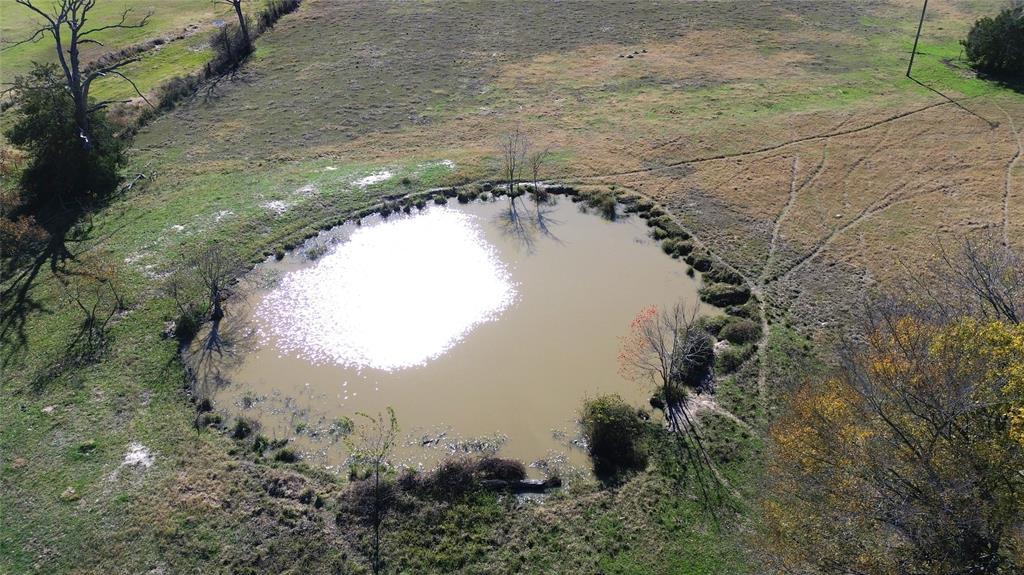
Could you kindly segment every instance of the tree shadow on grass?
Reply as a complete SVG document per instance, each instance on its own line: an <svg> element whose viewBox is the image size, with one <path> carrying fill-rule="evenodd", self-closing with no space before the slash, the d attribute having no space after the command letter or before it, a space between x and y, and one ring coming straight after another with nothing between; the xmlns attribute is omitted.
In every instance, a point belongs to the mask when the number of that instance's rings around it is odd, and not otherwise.
<svg viewBox="0 0 1024 575"><path fill-rule="evenodd" d="M91 216L134 185L134 181L101 199L87 203L68 203L55 200L40 208L25 210L33 215L46 236L45 240L25 246L16 254L5 253L0 271L0 345L3 351L0 357L0 366L5 367L25 349L28 343L27 323L32 314L52 314L54 310L46 306L45 302L33 294L33 289L46 269L59 282L77 275L64 266L69 261L74 261L79 254L72 253L72 246L96 239ZM65 353L72 353L87 333L79 332L69 345ZM81 329L92 329L88 316Z"/></svg>
<svg viewBox="0 0 1024 575"><path fill-rule="evenodd" d="M81 241L89 237L91 225L79 226L79 219L83 212L78 210L67 210L42 220L41 225L49 238L27 253L23 253L21 258L10 258L4 263L2 292L0 290L0 342L4 349L0 365L6 366L27 344L26 323L33 313L53 313L43 302L33 295L32 290L44 269L48 268L54 276L60 275L63 262L73 257L67 246L70 242Z"/></svg>

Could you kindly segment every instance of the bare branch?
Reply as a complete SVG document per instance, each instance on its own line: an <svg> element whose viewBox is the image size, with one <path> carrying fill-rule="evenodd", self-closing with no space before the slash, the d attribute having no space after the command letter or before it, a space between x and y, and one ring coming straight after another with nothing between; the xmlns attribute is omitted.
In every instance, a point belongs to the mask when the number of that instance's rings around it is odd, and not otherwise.
<svg viewBox="0 0 1024 575"><path fill-rule="evenodd" d="M149 12L143 16L141 20L133 24L126 24L128 16L133 8L126 8L122 13L119 23L117 23L98 27L83 31L79 33L79 37L84 37L94 33L111 29L135 29L144 27L153 13Z"/></svg>
<svg viewBox="0 0 1024 575"><path fill-rule="evenodd" d="M66 15L67 8L62 3L62 8L58 16L56 19L41 9L33 5L32 0L15 0L17 4L24 6L41 16L53 27L58 26L58 22L63 22L63 20Z"/></svg>
<svg viewBox="0 0 1024 575"><path fill-rule="evenodd" d="M150 107L155 109L155 107L138 88L134 81L133 81L122 73L117 71L114 71L109 73L120 77L131 85L139 97L143 99Z"/></svg>
<svg viewBox="0 0 1024 575"><path fill-rule="evenodd" d="M1 50L5 50L13 48L26 43L35 43L42 39L51 29L50 27L44 27L38 29L32 33L32 35L20 41L14 42L9 42L5 41L6 45Z"/></svg>

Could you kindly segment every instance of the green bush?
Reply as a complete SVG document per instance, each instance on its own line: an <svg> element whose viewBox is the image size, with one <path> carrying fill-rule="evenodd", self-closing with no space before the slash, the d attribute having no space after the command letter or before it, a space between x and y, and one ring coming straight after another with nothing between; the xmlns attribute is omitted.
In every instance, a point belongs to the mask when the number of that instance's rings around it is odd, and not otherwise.
<svg viewBox="0 0 1024 575"><path fill-rule="evenodd" d="M756 320L760 320L760 312L759 303L756 297L751 297L747 302L741 305L737 305L727 306L725 309L727 314L740 317Z"/></svg>
<svg viewBox="0 0 1024 575"><path fill-rule="evenodd" d="M713 283L700 288L700 296L702 300L713 305L720 307L743 304L749 299L751 294L749 287L743 285L738 286L722 283Z"/></svg>
<svg viewBox="0 0 1024 575"><path fill-rule="evenodd" d="M737 346L730 346L717 354L715 364L717 372L722 375L732 373L738 370L744 362L752 356L755 350L754 345L749 344Z"/></svg>
<svg viewBox="0 0 1024 575"><path fill-rule="evenodd" d="M451 459L443 462L421 482L421 487L432 496L444 499L452 499L463 495L477 488L477 484L475 480L476 463L469 459Z"/></svg>
<svg viewBox="0 0 1024 575"><path fill-rule="evenodd" d="M604 218L611 220L615 220L617 216L617 202L616 195L611 192L604 192L593 194L586 197L587 206L598 210Z"/></svg>
<svg viewBox="0 0 1024 575"><path fill-rule="evenodd" d="M294 450L287 448L282 448L275 453L273 459L276 461L286 463L294 463L299 460L299 456Z"/></svg>
<svg viewBox="0 0 1024 575"><path fill-rule="evenodd" d="M724 265L718 264L712 266L712 268L705 273L705 278L709 281L719 283L724 283L738 285L745 283L742 276L738 273L725 267Z"/></svg>
<svg viewBox="0 0 1024 575"><path fill-rule="evenodd" d="M1002 75L1015 75L1024 74L1024 4L1019 6L1007 8L994 18L986 17L978 20L971 29L966 39L962 41L967 58L977 70Z"/></svg>
<svg viewBox="0 0 1024 575"><path fill-rule="evenodd" d="M24 204L15 215L37 215L46 228L64 219L64 213L80 211L84 207L106 198L115 191L119 180L119 170L125 161L125 143L117 138L102 109L88 114L89 144L85 144L75 120L75 105L61 72L52 64L35 64L30 73L16 78L10 90L15 108L5 114L13 117L4 134L9 143L28 153L29 162L20 175L20 198Z"/></svg>
<svg viewBox="0 0 1024 575"><path fill-rule="evenodd" d="M701 252L694 251L686 256L685 261L691 265L695 269L703 273L709 271L712 267L714 262L706 252L700 251Z"/></svg>
<svg viewBox="0 0 1024 575"><path fill-rule="evenodd" d="M699 326L713 336L718 337L722 329L732 321L731 317L727 315L715 315L711 316L706 316L699 319Z"/></svg>
<svg viewBox="0 0 1024 575"><path fill-rule="evenodd" d="M762 332L761 325L749 319L740 318L729 322L720 331L719 338L726 340L734 344L743 344L755 342L761 337Z"/></svg>
<svg viewBox="0 0 1024 575"><path fill-rule="evenodd" d="M582 429L595 470L600 475L614 475L626 470L639 470L645 468L647 463L647 452L644 440L644 423L635 409L622 400L618 395L605 395L585 402L581 415Z"/></svg>
<svg viewBox="0 0 1024 575"><path fill-rule="evenodd" d="M664 240L662 244L662 248L665 253L676 258L688 255L693 249L693 244L689 241L671 237Z"/></svg>
<svg viewBox="0 0 1024 575"><path fill-rule="evenodd" d="M244 417L240 417L236 419L232 432L232 437L239 440L247 438L258 427L257 423Z"/></svg>

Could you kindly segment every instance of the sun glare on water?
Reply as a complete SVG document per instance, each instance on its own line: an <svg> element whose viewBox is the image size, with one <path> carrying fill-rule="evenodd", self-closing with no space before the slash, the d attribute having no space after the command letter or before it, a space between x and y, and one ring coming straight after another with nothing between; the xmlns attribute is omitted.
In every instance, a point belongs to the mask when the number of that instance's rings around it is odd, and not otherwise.
<svg viewBox="0 0 1024 575"><path fill-rule="evenodd" d="M445 353L477 325L497 318L515 299L516 290L508 272L472 215L439 207L417 216L388 221L354 231L349 240L308 268L289 273L261 302L255 313L263 338L276 340L279 351L295 354L315 363L332 363L352 367L392 370L421 365Z"/></svg>

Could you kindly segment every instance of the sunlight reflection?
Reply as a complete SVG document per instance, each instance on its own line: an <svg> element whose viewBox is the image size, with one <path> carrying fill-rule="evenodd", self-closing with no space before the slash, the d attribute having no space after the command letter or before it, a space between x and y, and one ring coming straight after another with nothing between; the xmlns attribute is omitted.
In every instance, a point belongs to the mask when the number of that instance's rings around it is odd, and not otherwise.
<svg viewBox="0 0 1024 575"><path fill-rule="evenodd" d="M279 350L301 356L313 362L391 370L421 365L445 353L478 324L497 318L514 300L516 291L505 266L485 238L473 215L449 209L433 209L418 216L393 220L355 231L350 239L311 267L292 272L262 301L255 313L264 340L275 340Z"/></svg>

